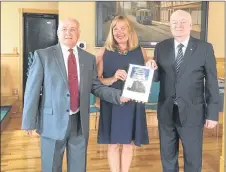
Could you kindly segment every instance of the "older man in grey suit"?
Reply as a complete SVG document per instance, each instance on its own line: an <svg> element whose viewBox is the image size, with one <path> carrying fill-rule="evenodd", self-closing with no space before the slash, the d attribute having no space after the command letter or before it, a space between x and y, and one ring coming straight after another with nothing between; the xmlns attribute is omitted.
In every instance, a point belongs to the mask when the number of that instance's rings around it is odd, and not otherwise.
<svg viewBox="0 0 226 172"><path fill-rule="evenodd" d="M154 58L158 65L158 69L155 73L155 81L160 81L160 91L157 111L160 141L160 147L163 169L164 172L179 172L178 162L179 140L182 142L184 157L184 172L201 172L202 164L202 153L203 127L212 128L216 126L218 120L219 108L219 92L217 78L216 61L213 48L211 44L197 39L189 35L192 27L192 22L191 15L187 12L181 10L177 10L171 15L170 22L171 31L174 38L168 39L158 43L155 49L155 54Z"/></svg>
<svg viewBox="0 0 226 172"><path fill-rule="evenodd" d="M35 51L33 63L29 71L29 75L27 80L24 101L22 124L22 129L27 131L28 135L32 135L32 130L36 130L41 136L41 148L42 170L44 172L62 172L62 161L65 148L67 149L67 172L86 172L86 154L89 131L89 102L90 92L97 96L110 102L116 104L129 101L129 99L120 97L120 91L109 88L101 84L97 78L95 56L75 46L79 37L79 24L77 20L73 19L67 19L59 22L58 32L59 44L48 48ZM40 100L40 93L42 87L42 95Z"/></svg>

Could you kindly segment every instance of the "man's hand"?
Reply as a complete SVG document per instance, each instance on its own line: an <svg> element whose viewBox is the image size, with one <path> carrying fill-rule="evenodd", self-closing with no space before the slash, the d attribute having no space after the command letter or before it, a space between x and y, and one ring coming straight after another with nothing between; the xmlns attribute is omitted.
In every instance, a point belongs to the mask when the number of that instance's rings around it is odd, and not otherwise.
<svg viewBox="0 0 226 172"><path fill-rule="evenodd" d="M146 62L146 66L150 67L155 70L159 68L158 67L155 61L156 60L149 60Z"/></svg>
<svg viewBox="0 0 226 172"><path fill-rule="evenodd" d="M120 101L121 103L125 103L131 100L130 98L122 97L120 97Z"/></svg>
<svg viewBox="0 0 226 172"><path fill-rule="evenodd" d="M206 120L205 127L209 129L211 129L215 127L216 126L218 122L216 121L210 120Z"/></svg>
<svg viewBox="0 0 226 172"><path fill-rule="evenodd" d="M34 135L32 134L33 130L25 130L25 134L29 136L30 136Z"/></svg>

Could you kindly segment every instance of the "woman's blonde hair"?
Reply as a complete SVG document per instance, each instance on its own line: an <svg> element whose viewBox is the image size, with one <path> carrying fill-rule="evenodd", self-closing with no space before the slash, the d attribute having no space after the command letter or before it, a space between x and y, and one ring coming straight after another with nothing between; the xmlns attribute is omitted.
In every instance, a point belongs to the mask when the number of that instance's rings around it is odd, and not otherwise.
<svg viewBox="0 0 226 172"><path fill-rule="evenodd" d="M115 51L117 47L117 43L115 39L114 38L113 33L113 29L119 21L123 21L127 25L129 34L128 41L128 50L132 50L138 47L138 38L134 28L133 28L131 23L130 22L127 17L119 15L120 16L117 16L112 20L109 31L105 44L105 48L110 51Z"/></svg>

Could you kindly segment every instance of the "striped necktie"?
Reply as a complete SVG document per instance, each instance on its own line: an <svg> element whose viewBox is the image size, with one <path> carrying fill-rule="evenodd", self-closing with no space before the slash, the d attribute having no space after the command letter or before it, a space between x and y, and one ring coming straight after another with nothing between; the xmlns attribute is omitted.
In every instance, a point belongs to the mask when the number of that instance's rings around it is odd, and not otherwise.
<svg viewBox="0 0 226 172"><path fill-rule="evenodd" d="M176 77L177 79L178 75L181 62L182 64L183 58L184 57L183 54L182 48L185 46L182 44L180 44L177 46L178 50L177 56L175 62ZM177 104L177 97L175 97L174 102L174 104Z"/></svg>
<svg viewBox="0 0 226 172"><path fill-rule="evenodd" d="M185 46L182 44L180 44L176 47L178 47L178 51L175 63L176 75L177 76L178 76L178 72L179 72L180 65L183 61L183 56L184 58L182 48Z"/></svg>

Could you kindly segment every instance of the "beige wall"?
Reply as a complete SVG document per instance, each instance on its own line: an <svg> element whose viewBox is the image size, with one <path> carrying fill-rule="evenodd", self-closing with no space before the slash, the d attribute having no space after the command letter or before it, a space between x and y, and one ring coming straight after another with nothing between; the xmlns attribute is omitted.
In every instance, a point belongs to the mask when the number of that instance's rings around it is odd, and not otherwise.
<svg viewBox="0 0 226 172"><path fill-rule="evenodd" d="M69 16L73 16L77 18L81 23L81 27L82 31L81 38L82 40L86 41L88 46L87 49L89 52L94 53L96 52L96 49L94 48L95 44L95 2L59 2L59 12L60 18L68 17ZM209 9L209 19L208 24L209 22L208 31L208 41L212 43L214 47L216 57L224 57L224 49L225 45L224 40L224 29L225 25L224 12L224 2L210 2ZM148 52L149 56L153 56L153 49L149 49Z"/></svg>
<svg viewBox="0 0 226 172"><path fill-rule="evenodd" d="M81 30L80 40L82 40L86 42L87 44L87 49L90 53L94 54L95 52L95 47L94 49L95 41L95 2L59 2L59 18L62 19L69 17L73 17L77 19L79 21Z"/></svg>
<svg viewBox="0 0 226 172"><path fill-rule="evenodd" d="M14 48L19 49L19 29L14 29L19 27L19 15L18 8L36 8L38 7L42 9L48 9L55 10L59 8L59 16L61 19L67 17L75 17L80 21L81 25L81 39L87 42L87 50L92 53L96 53L95 44L95 2L34 2L2 2L1 5L1 53L12 53ZM219 57L224 57L224 46L225 48L224 35L225 22L224 15L224 2L210 2L209 12L208 41L212 43L214 47L216 56ZM153 55L153 49L149 49L147 54Z"/></svg>
<svg viewBox="0 0 226 172"><path fill-rule="evenodd" d="M20 12L22 8L31 11L38 11L42 12L46 10L58 10L58 2L1 2L1 101L3 96L4 97L22 98L22 75L23 71L22 66L22 55L20 51L20 46L22 46L20 41L22 37L21 29L20 27L22 20L21 12Z"/></svg>
<svg viewBox="0 0 226 172"><path fill-rule="evenodd" d="M213 44L213 46L215 51L216 57L219 57L224 58L225 54L225 23L225 7L224 2L210 2L209 8L208 25L208 41Z"/></svg>
<svg viewBox="0 0 226 172"><path fill-rule="evenodd" d="M75 17L80 22L81 28L81 35L80 39L87 43L87 51L95 55L98 48L95 48L95 2L2 2L1 5L1 70L2 74L1 79L1 95L11 96L11 95L15 94L15 89L19 90L17 91L21 99L22 81L22 59L20 50L21 42L20 44L21 35L19 27L19 20L21 13L19 13L19 9L23 8L26 9L35 9L39 8L39 10L59 10L59 18L62 19L68 17ZM208 41L212 43L214 47L216 57L220 58L224 57L224 46L225 48L224 35L225 22L224 15L224 7L223 2L210 2L209 12ZM148 49L147 54L153 57L153 49ZM9 53L16 53L12 50L18 50L19 54L11 55ZM223 58L220 62L220 66L224 63ZM221 76L224 76L223 72Z"/></svg>
<svg viewBox="0 0 226 172"><path fill-rule="evenodd" d="M1 43L2 41L1 48L1 53L13 53L13 48L17 48L19 52L19 10L20 8L37 9L57 10L58 8L58 3L56 2L1 2Z"/></svg>

